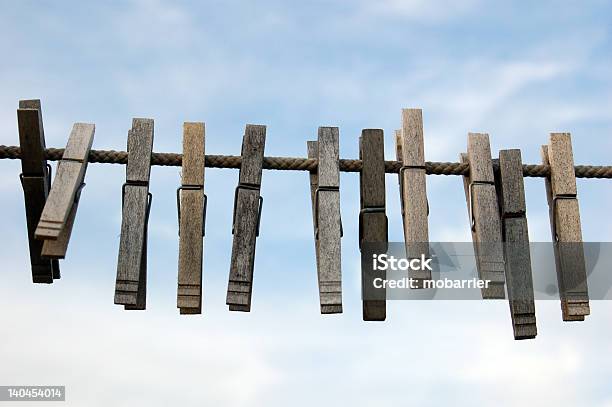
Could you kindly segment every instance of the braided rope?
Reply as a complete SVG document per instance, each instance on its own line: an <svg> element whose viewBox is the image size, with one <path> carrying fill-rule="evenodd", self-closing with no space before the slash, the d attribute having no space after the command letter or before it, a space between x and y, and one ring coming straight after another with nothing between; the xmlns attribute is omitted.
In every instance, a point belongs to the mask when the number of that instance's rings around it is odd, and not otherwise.
<svg viewBox="0 0 612 407"><path fill-rule="evenodd" d="M289 157L264 157L263 164L263 169L281 170L313 171L317 169L318 164L316 159ZM426 174L439 175L469 175L469 164L453 162L425 162ZM127 164L128 152L111 150L91 150L88 161L92 163ZM212 168L241 168L241 156L211 155L205 155L205 166ZM575 166L575 173L577 178L612 178L612 166ZM151 165L166 166L182 166L182 154L172 153L152 153ZM523 168L523 176L528 177L547 177L550 173L549 166L525 164ZM348 159L340 159L339 166L342 172L360 172L362 167L362 160ZM20 147L15 146L8 146L0 145L0 159L21 159ZM62 157L64 149L48 148L46 152L46 159L52 161L59 161ZM398 173L402 164L397 161L385 161L385 173Z"/></svg>

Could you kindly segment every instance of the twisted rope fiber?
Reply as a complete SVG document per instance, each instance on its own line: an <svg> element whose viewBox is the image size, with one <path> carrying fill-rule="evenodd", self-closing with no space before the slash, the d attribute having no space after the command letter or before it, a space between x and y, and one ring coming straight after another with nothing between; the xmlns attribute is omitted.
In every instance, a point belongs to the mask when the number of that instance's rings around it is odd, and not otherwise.
<svg viewBox="0 0 612 407"><path fill-rule="evenodd" d="M316 171L318 163L316 159L289 157L265 157L263 163L263 169L279 170ZM469 175L469 165L456 162L425 162L426 174L437 175ZM92 163L127 164L128 152L111 150L91 150L88 161ZM211 155L206 155L205 160L206 167L215 168L241 168L241 156ZM612 166L590 166L575 166L575 173L577 178L612 178ZM172 153L152 153L151 165L168 166L182 166L182 154ZM523 176L528 177L547 177L550 173L550 166L525 164L523 168ZM346 159L341 159L339 165L341 172L360 172L362 167L362 160ZM0 159L20 159L21 155L19 146L8 146L0 145ZM65 149L49 148L45 151L47 161L60 161ZM385 161L385 173L398 173L403 163L396 161ZM496 159L493 166L497 166Z"/></svg>

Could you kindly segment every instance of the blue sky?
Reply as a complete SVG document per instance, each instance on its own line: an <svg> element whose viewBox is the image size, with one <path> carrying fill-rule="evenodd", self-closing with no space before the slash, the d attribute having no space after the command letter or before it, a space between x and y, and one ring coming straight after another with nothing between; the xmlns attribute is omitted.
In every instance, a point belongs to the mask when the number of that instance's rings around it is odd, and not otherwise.
<svg viewBox="0 0 612 407"><path fill-rule="evenodd" d="M362 128L382 128L386 133L386 159L394 158L392 131L399 126L401 107L423 108L427 161L454 161L466 147L467 132L489 132L494 156L500 148L521 148L525 163L537 163L550 131L572 132L576 164L610 164L612 121L612 7L605 1L486 2L482 1L379 0L371 1L248 2L244 1L173 2L157 1L62 2L6 1L0 15L0 144L17 145L16 109L19 99L41 98L47 146L63 147L74 121L96 123L95 149L124 149L132 117L155 118L154 151L180 152L183 121L206 121L206 151L210 154L239 154L245 123L267 124L266 155L306 156L306 141L316 138L318 125L339 126L342 158L358 157L358 137ZM387 323L379 324L361 322L357 241L358 175L341 175L344 315L319 315L308 179L307 173L265 171L261 187L265 202L257 250L252 313L229 313L224 303L229 267L233 191L238 175L236 170L206 169L206 191L209 199L204 261L204 315L181 317L175 307L178 244L175 199L180 169L153 167L151 189L154 196L149 235L149 291L147 312L127 312L112 304L120 226L122 166L90 165L62 279L51 286L31 285L18 161L0 161L0 212L5 215L0 241L4 280L0 288L2 311L0 384L66 384L69 405L208 405L251 406L332 404L435 405L612 405L609 383L612 355L609 303L593 302L591 315L584 323L562 323L558 301L537 302L539 336L533 341L513 342L507 302L389 302ZM461 178L433 176L428 177L431 241L468 241L470 237ZM579 180L584 241L610 241L612 225L607 204L612 196L608 180ZM526 179L527 205L531 240L550 241L543 179ZM390 240L403 240L396 176L386 176Z"/></svg>

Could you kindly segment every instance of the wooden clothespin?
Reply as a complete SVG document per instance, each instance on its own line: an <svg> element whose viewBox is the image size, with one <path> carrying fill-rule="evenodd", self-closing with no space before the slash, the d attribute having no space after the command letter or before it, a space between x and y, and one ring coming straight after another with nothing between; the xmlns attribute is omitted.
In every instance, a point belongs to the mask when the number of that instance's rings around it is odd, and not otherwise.
<svg viewBox="0 0 612 407"><path fill-rule="evenodd" d="M489 280L488 287L482 288L482 298L487 299L505 299L504 284L504 258L501 234L501 224L495 187L489 140L488 134L470 133L468 137L468 153L460 155L460 162L470 164L470 174L463 177L465 193L467 203L478 273L480 280Z"/></svg>
<svg viewBox="0 0 612 407"><path fill-rule="evenodd" d="M85 185L84 180L88 162L88 158L94 138L95 124L75 123L62 157L57 167L57 172L35 232L35 237L44 240L41 256L56 259L64 259L66 253L74 222L82 189Z"/></svg>
<svg viewBox="0 0 612 407"><path fill-rule="evenodd" d="M360 173L360 198L359 231L359 246L364 256L364 244L372 245L374 251L386 252L388 244L388 222L385 205L385 175L384 152L384 139L383 130L377 129L364 129L360 138L360 158L362 162L362 169ZM365 260L362 256L362 277L363 321L384 321L386 317L385 291L372 287L373 276L368 267L364 267L364 259L369 266L372 257L367 255Z"/></svg>
<svg viewBox="0 0 612 407"><path fill-rule="evenodd" d="M515 339L525 339L534 338L537 332L529 240L522 166L521 151L517 149L499 151L499 171L495 172L496 189L501 216L502 230L504 245L506 283Z"/></svg>
<svg viewBox="0 0 612 407"><path fill-rule="evenodd" d="M235 192L232 228L233 240L229 279L226 302L230 311L241 311L250 312L251 306L256 240L258 236L263 203L263 198L260 193L266 133L266 126L258 125L247 125L242 145L242 158L239 176L239 182Z"/></svg>
<svg viewBox="0 0 612 407"><path fill-rule="evenodd" d="M569 133L551 133L548 146L542 146L542 163L550 166L550 177L545 180L548 202L552 236L554 246L556 267L563 321L582 321L590 312L584 251L582 241L581 226L572 148L571 143L571 137Z"/></svg>
<svg viewBox="0 0 612 407"><path fill-rule="evenodd" d="M25 207L32 277L33 283L52 283L54 279L60 278L59 260L42 257L43 241L35 239L35 231L42 213L51 185L51 168L45 157L45 141L40 100L21 100L17 112L20 143L22 172L20 178L24 194Z"/></svg>
<svg viewBox="0 0 612 407"><path fill-rule="evenodd" d="M205 123L184 123L183 132L182 183L177 190L177 203L179 226L179 256L177 306L182 314L200 314L202 307L202 277L203 239L204 235L207 197L204 191L205 151Z"/></svg>
<svg viewBox="0 0 612 407"><path fill-rule="evenodd" d="M339 178L339 132L337 127L319 127L318 134L318 142L308 142L308 154L311 159L316 152L318 160L318 168L316 177L311 172L311 196L313 208L313 219L321 313L323 314L342 313L341 260L341 247L342 227L340 215Z"/></svg>
<svg viewBox="0 0 612 407"><path fill-rule="evenodd" d="M149 186L154 130L154 119L133 118L132 127L128 132L128 162L126 168L126 181L122 187L122 220L115 291L114 303L124 305L125 310L145 310L146 304L147 240L148 222L152 199L152 195L149 191Z"/></svg>
<svg viewBox="0 0 612 407"><path fill-rule="evenodd" d="M429 210L426 189L426 174L424 156L424 145L422 109L402 109L401 148L396 147L397 152L401 152L401 158L402 166L399 171L400 185L400 195L402 202L402 213L407 259L418 258L422 255L429 258L428 214ZM427 270L418 271L410 270L408 275L416 281L418 289L423 287L423 280L431 280L431 271Z"/></svg>

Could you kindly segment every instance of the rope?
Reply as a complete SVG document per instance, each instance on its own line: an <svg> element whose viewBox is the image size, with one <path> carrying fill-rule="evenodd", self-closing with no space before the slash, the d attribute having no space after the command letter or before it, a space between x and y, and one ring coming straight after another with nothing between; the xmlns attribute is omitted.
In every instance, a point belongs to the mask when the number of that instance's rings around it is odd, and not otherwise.
<svg viewBox="0 0 612 407"><path fill-rule="evenodd" d="M277 170L316 171L318 163L316 159L289 157L264 157L263 164L263 169ZM469 164L454 162L425 162L425 169L427 174L436 175L469 175ZM128 155L126 151L103 150L91 150L88 161L92 163L121 164L127 164ZM212 168L241 168L241 156L211 155L205 155L205 166ZM577 178L612 178L612 166L575 166L575 173ZM182 166L182 154L172 153L152 153L151 165L166 166ZM551 173L548 165L534 165L524 164L522 174L526 177L547 177ZM362 160L346 159L340 159L339 166L342 172L360 172L362 167ZM0 145L0 159L21 159L20 148L16 146L8 146ZM46 159L50 161L59 161L62 157L64 149L48 148L46 152ZM398 173L402 163L397 161L385 161L385 173ZM494 166L498 165L494 159Z"/></svg>

